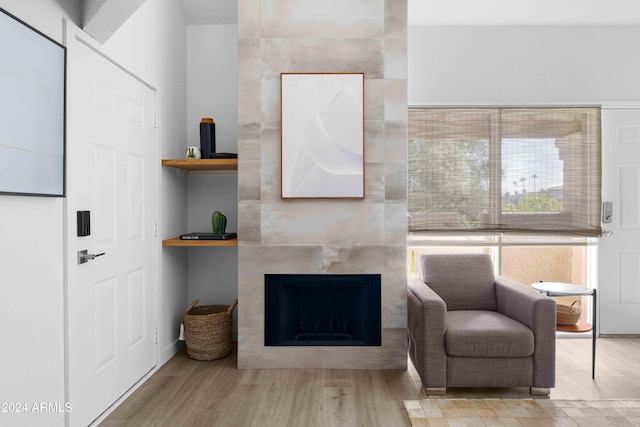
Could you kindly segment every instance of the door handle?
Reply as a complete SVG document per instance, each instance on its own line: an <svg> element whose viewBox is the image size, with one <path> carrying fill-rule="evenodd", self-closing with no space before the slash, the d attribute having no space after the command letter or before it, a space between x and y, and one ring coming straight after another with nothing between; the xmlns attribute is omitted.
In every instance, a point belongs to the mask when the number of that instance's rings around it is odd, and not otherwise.
<svg viewBox="0 0 640 427"><path fill-rule="evenodd" d="M77 252L78 260L78 264L82 264L94 259L100 256L105 255L105 253L93 254L88 254L88 250L82 250Z"/></svg>

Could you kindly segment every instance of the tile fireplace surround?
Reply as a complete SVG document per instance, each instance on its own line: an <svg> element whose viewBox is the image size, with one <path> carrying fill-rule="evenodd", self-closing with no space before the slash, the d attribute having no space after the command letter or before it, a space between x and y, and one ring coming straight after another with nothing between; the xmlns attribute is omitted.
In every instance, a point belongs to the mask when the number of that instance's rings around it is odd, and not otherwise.
<svg viewBox="0 0 640 427"><path fill-rule="evenodd" d="M239 369L301 368L358 369L407 369L406 255L407 197L407 0L372 0L353 2L335 2L328 9L326 3L307 0L238 0L239 115L238 168L238 299L238 365ZM281 200L280 193L280 77L281 72L363 72L365 76L365 200ZM381 346L264 346L264 278L264 274L381 274Z"/></svg>

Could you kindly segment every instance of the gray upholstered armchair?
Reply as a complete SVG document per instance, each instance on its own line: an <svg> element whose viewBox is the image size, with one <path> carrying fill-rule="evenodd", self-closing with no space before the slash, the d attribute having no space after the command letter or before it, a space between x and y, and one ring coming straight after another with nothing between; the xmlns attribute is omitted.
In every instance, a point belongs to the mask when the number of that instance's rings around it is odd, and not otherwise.
<svg viewBox="0 0 640 427"><path fill-rule="evenodd" d="M520 284L501 277L495 277L490 256L482 254L445 254L439 255L423 255L421 259L422 279L414 277L409 279L408 294L408 322L410 358L419 374L427 394L444 394L447 387L530 387L532 394L547 395L555 384L555 350L556 304L554 300Z"/></svg>

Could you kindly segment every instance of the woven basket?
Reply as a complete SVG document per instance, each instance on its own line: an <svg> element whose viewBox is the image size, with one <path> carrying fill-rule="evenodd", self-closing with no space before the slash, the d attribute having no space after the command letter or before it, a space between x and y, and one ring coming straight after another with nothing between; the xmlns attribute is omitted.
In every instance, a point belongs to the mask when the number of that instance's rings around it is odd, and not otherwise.
<svg viewBox="0 0 640 427"><path fill-rule="evenodd" d="M576 300L570 305L557 304L557 324L565 326L575 325L579 319L582 312L580 305L580 301ZM573 306L577 303L577 307Z"/></svg>
<svg viewBox="0 0 640 427"><path fill-rule="evenodd" d="M232 313L237 304L237 298L232 306L222 305L209 305L197 306L199 300L195 299L183 314L184 333L188 356L196 360L214 360L222 358L230 354L232 350Z"/></svg>

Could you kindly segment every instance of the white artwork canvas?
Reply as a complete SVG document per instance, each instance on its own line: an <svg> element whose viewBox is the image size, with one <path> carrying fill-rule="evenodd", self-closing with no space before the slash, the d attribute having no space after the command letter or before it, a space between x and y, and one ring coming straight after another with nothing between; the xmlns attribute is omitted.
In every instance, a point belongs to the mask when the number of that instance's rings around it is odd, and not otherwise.
<svg viewBox="0 0 640 427"><path fill-rule="evenodd" d="M364 198L364 73L281 73L282 166L282 198Z"/></svg>

